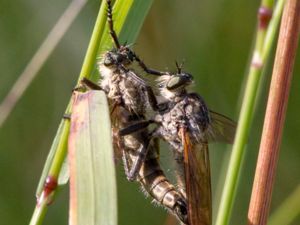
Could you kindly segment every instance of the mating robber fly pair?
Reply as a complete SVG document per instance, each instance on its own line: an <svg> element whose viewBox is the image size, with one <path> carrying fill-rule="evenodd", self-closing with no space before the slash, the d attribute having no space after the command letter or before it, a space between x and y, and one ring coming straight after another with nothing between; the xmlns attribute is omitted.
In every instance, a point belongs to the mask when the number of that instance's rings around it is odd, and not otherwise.
<svg viewBox="0 0 300 225"><path fill-rule="evenodd" d="M177 216L182 223L193 225L211 225L211 195L210 172L208 149L208 142L217 141L229 143L233 141L235 130L235 123L226 117L209 110L201 97L195 93L189 93L186 89L193 81L192 75L182 72L181 66L176 63L177 69L176 73L159 71L148 68L129 47L120 44L113 25L111 0L107 0L107 18L109 29L115 48L103 54L98 64L99 71L102 78L97 85L86 79L81 80L83 84L93 89L100 89L105 92L110 103L114 150L121 151L126 175L129 181L139 181L145 192L152 196L154 200ZM159 139L166 141L170 146L173 153L177 170L177 188L168 180L160 166L159 159ZM158 76L158 86L160 94L165 100L161 103L157 103L153 90L142 77L131 68L135 61L147 74ZM150 104L155 114L152 118L146 118L146 110ZM153 130L148 129L149 124L157 124Z"/></svg>

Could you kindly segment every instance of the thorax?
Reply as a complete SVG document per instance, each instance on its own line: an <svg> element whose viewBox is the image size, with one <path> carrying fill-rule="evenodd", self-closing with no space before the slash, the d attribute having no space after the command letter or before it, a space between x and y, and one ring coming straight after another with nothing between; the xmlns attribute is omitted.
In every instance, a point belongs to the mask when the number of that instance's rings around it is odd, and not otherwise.
<svg viewBox="0 0 300 225"><path fill-rule="evenodd" d="M157 116L156 120L159 120L161 124L161 132L164 137L168 142L173 141L177 142L181 142L181 136L179 132L182 127L188 133L193 142L200 142L205 140L205 133L207 129L210 122L209 113L205 103L200 96L194 93L190 93L183 96L177 97L168 103L169 105L168 109L164 112Z"/></svg>

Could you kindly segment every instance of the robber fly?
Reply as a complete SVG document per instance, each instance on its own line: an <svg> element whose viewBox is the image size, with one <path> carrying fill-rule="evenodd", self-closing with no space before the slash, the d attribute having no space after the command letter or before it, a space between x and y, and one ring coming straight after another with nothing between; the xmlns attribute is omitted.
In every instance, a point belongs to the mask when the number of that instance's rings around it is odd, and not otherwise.
<svg viewBox="0 0 300 225"><path fill-rule="evenodd" d="M235 135L235 123L227 117L209 110L201 96L195 93L189 93L186 89L193 81L192 75L181 71L181 67L176 63L178 69L177 73L166 73L158 78L160 94L167 100L164 104L166 105L165 109L160 111L151 120L139 122L125 128L120 131L120 135L124 136L143 129L152 123L156 123L157 127L150 132L149 139L156 138L160 138L168 142L172 149L175 157L178 170L177 173L178 183L181 187L182 196L186 196L188 207L188 220L185 224L194 225L210 225L212 221L210 163L209 164L208 143L211 141L219 141L228 143L232 143Z"/></svg>
<svg viewBox="0 0 300 225"><path fill-rule="evenodd" d="M138 180L146 192L153 197L155 201L164 206L176 215L181 221L187 221L187 206L184 198L167 179L160 166L158 159L158 150L156 140L145 142L149 135L147 129L121 138L116 131L133 123L145 120L146 109L149 103L154 111L158 110L158 105L152 90L140 76L134 71L130 67L135 60L145 72L155 75L160 75L162 73L148 68L131 49L120 44L113 26L111 1L107 0L107 18L110 32L115 48L103 54L98 64L98 68L102 78L97 85L86 79L81 81L84 85L93 89L100 89L104 91L108 98L111 109L111 115L113 127L114 141L114 149L121 150L126 176L129 181ZM143 148L146 144L149 148Z"/></svg>

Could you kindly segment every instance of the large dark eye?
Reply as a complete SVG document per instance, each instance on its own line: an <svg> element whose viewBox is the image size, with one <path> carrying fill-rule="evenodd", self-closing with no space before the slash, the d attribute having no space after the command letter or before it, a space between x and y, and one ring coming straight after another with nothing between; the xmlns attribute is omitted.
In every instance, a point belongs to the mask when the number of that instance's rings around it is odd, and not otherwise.
<svg viewBox="0 0 300 225"><path fill-rule="evenodd" d="M133 61L134 59L134 55L132 51L128 49L128 53L127 56L130 61Z"/></svg>
<svg viewBox="0 0 300 225"><path fill-rule="evenodd" d="M122 54L118 54L116 58L116 61L119 63L123 63L124 59L123 55Z"/></svg>
<svg viewBox="0 0 300 225"><path fill-rule="evenodd" d="M103 63L105 66L109 66L113 64L113 61L111 57L105 57L103 61Z"/></svg>
<svg viewBox="0 0 300 225"><path fill-rule="evenodd" d="M173 75L173 77L168 81L167 85L167 89L172 90L182 87L184 87L188 85L192 82L192 75L191 75L187 73L180 73L182 74Z"/></svg>
<svg viewBox="0 0 300 225"><path fill-rule="evenodd" d="M182 84L181 80L179 76L175 76L171 78L168 82L166 87L168 88L166 89L172 90L177 88L182 85Z"/></svg>
<svg viewBox="0 0 300 225"><path fill-rule="evenodd" d="M193 81L193 76L192 75L188 73L184 73L184 75L183 75L186 80Z"/></svg>

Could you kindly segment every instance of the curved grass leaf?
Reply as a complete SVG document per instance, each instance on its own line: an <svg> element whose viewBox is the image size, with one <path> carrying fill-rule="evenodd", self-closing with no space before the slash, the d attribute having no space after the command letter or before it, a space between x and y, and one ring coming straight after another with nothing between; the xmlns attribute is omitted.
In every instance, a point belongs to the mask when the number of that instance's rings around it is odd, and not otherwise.
<svg viewBox="0 0 300 225"><path fill-rule="evenodd" d="M113 153L110 122L109 111L105 94L101 91L90 91L85 93L76 93L73 107L73 111L71 121L71 127L69 139L69 153L70 177L70 211L69 224L78 225L83 224L96 225L113 225L117 224L117 206L116 185L115 168L113 158Z"/></svg>

